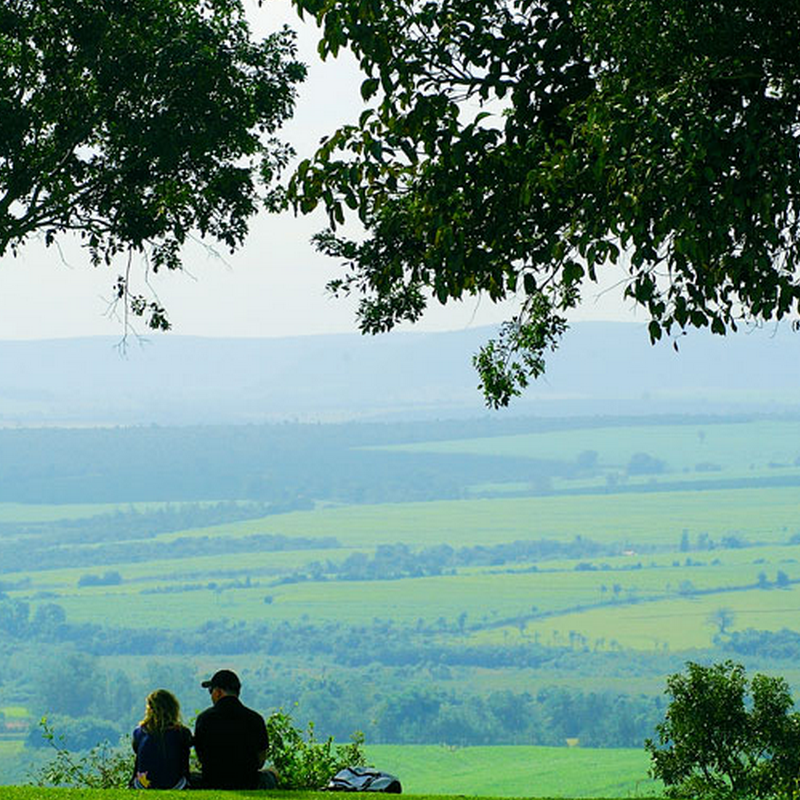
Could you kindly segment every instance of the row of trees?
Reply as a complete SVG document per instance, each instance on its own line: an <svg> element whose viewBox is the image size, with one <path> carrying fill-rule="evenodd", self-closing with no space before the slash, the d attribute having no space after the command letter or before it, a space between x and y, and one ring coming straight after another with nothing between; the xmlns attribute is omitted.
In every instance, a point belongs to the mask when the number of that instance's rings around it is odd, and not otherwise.
<svg viewBox="0 0 800 800"><path fill-rule="evenodd" d="M268 713L277 708L291 709L296 718L313 720L318 733L346 740L354 730L363 730L371 743L444 743L456 745L523 744L564 745L566 738L578 737L587 746L610 747L639 746L664 713L660 697L623 694L607 690L589 691L548 686L530 692L523 689L476 692L452 681L430 679L434 667L405 671L406 680L398 680L397 670L372 667L313 677L298 670L268 665L243 677L248 702ZM155 685L170 686L180 698L188 717L208 702L199 688L200 677L191 666L152 661L134 676L118 669L104 670L98 659L71 649L47 650L36 670L18 688L30 691L29 704L37 714L47 714L71 750L87 749L106 738L113 742L131 730L141 716L145 694ZM28 745L35 747L48 746L35 726L28 733ZM68 690L77 668L85 678L73 691Z"/></svg>
<svg viewBox="0 0 800 800"><path fill-rule="evenodd" d="M0 501L58 503L156 501L176 503L170 512L128 515L117 522L107 517L106 535L90 520L71 527L60 523L51 525L72 542L84 532L87 539L113 540L116 530L140 536L161 532L234 521L262 508L266 514L309 509L313 499L352 503L402 502L467 497L472 486L500 482L541 482L550 477L568 477L582 474L574 459L547 459L381 450L378 445L441 440L444 428L430 422L413 425L237 425L198 427L157 427L143 428L0 430L0 450L7 456L0 465ZM203 514L203 502L210 498L249 499L237 514L229 503ZM49 526L31 524L16 526L32 534L49 536ZM475 434L464 424L444 427L457 437ZM181 508L175 501L187 501L198 508L185 514L186 524L180 526ZM533 420L516 428L534 430L541 427Z"/></svg>
<svg viewBox="0 0 800 800"><path fill-rule="evenodd" d="M580 536L566 542L544 539L521 540L493 545L464 546L457 548L443 544L416 550L404 543L378 545L373 556L361 552L353 553L341 561L312 562L305 569L276 580L276 584L297 582L305 580L387 580L447 574L460 567L475 566L499 566L558 558L571 559L590 557L620 555L624 548L622 544L605 545Z"/></svg>

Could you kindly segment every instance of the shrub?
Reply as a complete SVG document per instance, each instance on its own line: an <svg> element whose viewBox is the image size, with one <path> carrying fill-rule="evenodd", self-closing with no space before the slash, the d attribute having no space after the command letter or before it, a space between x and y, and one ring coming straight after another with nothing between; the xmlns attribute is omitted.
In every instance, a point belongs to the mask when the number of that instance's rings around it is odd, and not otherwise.
<svg viewBox="0 0 800 800"><path fill-rule="evenodd" d="M313 722L308 723L305 738L302 731L294 726L291 716L281 709L270 716L267 722L269 741L268 757L278 774L278 789L318 789L324 786L335 773L346 766L363 766L367 763L363 752L364 736L361 732L354 733L349 744L335 745L332 736L323 741L316 741Z"/></svg>
<svg viewBox="0 0 800 800"><path fill-rule="evenodd" d="M78 755L65 747L63 736L57 735L48 722L47 717L43 717L39 724L42 730L42 737L55 751L54 757L33 775L33 783L38 786L57 786L95 788L105 789L126 787L133 771L134 755L131 751L120 746L114 747L107 740L96 745L83 755Z"/></svg>

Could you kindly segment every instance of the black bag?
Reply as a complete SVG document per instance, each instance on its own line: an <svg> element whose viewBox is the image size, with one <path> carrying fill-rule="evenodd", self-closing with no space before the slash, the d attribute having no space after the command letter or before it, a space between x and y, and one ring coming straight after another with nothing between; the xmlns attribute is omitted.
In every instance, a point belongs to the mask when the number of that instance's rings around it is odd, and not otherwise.
<svg viewBox="0 0 800 800"><path fill-rule="evenodd" d="M393 775L368 767L348 767L341 770L331 778L328 784L323 789L330 791L365 791L395 793L402 793L402 788L399 779Z"/></svg>

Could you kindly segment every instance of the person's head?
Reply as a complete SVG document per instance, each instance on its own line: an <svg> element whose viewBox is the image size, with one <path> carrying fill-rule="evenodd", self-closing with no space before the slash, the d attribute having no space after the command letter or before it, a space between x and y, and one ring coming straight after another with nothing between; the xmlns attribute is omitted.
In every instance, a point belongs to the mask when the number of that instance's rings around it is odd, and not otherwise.
<svg viewBox="0 0 800 800"><path fill-rule="evenodd" d="M237 675L233 671L223 669L218 671L208 680L202 682L201 687L208 689L210 695L213 703L216 703L222 697L229 695L238 697L241 689L241 684Z"/></svg>
<svg viewBox="0 0 800 800"><path fill-rule="evenodd" d="M162 733L168 729L180 724L180 705L176 697L170 692L164 689L157 689L148 695L145 702L145 715L140 724L148 733Z"/></svg>

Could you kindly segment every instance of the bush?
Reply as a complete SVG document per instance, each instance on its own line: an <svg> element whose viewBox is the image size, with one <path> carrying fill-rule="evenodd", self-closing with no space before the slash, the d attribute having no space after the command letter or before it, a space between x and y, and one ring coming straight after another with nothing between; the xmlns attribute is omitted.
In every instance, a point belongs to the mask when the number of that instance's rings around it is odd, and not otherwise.
<svg viewBox="0 0 800 800"><path fill-rule="evenodd" d="M97 744L84 755L78 755L67 749L62 736L57 735L48 722L47 717L43 717L39 724L42 731L42 738L56 751L53 759L38 770L33 776L33 783L38 786L54 786L107 789L114 788L125 788L132 775L134 764L134 754L128 749L113 746L107 741Z"/></svg>
<svg viewBox="0 0 800 800"><path fill-rule="evenodd" d="M302 731L294 726L290 715L280 710L270 716L267 722L269 742L268 757L278 774L278 789L318 789L324 786L335 773L347 766L366 766L366 760L363 752L364 736L361 732L354 733L349 744L335 745L332 736L321 742L315 740L314 723L309 721L305 737Z"/></svg>

